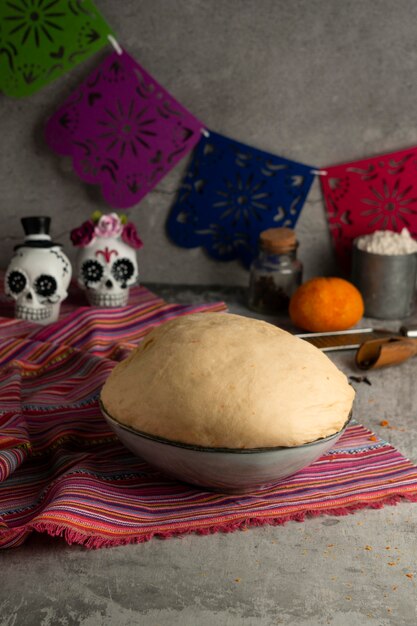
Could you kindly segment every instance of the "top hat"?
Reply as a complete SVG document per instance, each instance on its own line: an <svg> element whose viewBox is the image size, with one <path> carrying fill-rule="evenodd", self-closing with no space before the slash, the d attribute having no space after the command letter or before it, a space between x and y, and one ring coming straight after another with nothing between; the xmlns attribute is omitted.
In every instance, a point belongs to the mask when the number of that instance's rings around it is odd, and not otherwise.
<svg viewBox="0 0 417 626"><path fill-rule="evenodd" d="M51 218L48 216L36 216L34 217L25 217L20 219L25 233L25 239L23 243L15 246L15 250L22 247L39 248L50 248L62 245L52 241L49 233Z"/></svg>

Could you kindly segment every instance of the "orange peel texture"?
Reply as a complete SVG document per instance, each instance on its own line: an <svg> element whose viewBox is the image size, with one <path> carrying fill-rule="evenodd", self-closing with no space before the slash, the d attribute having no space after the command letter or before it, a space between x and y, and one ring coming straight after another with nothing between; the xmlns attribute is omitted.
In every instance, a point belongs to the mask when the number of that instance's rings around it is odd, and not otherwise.
<svg viewBox="0 0 417 626"><path fill-rule="evenodd" d="M337 277L315 277L301 285L293 295L290 302L289 312L292 323L301 329L313 332L329 332L349 329L361 319L364 313L364 303L361 294L355 286L347 280Z"/></svg>

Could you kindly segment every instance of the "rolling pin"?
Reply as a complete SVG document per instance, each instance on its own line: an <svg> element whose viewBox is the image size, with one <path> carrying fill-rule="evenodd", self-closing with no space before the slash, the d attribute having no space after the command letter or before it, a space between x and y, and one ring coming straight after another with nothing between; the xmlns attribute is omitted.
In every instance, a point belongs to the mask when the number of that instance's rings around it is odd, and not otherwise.
<svg viewBox="0 0 417 626"><path fill-rule="evenodd" d="M403 362L417 354L417 338L413 338L405 336L395 336L393 337L376 339L363 342L359 347L356 353L355 362L358 368L364 370L375 369L399 364Z"/></svg>

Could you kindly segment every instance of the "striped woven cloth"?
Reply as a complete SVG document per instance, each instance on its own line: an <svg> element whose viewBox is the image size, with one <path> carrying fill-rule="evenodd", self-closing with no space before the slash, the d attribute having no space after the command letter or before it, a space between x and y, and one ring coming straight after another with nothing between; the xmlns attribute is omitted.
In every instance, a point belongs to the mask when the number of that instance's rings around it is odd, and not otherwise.
<svg viewBox="0 0 417 626"><path fill-rule="evenodd" d="M198 306L169 305L141 286L133 290L129 307L111 310L79 306L67 302L59 322L46 327L11 319L12 312L8 303L0 302L0 411L0 547L19 546L32 532L45 532L91 548L146 541L155 536L167 537L190 532L209 533L265 524L279 524L323 513L344 514L363 507L377 507L403 499L417 502L417 468L394 448L357 423L351 425L332 450L309 467L286 480L242 497L210 493L168 478L128 452L109 429L98 408L99 391L114 364L125 356L152 327L174 317L197 311L217 311L225 308L222 303Z"/></svg>

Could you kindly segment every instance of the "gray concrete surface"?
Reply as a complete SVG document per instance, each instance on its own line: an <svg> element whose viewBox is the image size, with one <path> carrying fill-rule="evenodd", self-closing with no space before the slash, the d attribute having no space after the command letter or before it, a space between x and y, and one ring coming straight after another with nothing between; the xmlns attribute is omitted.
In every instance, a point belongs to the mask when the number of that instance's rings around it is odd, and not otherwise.
<svg viewBox="0 0 417 626"><path fill-rule="evenodd" d="M417 142L416 105L416 83L417 61L415 27L417 20L417 2L411 0L257 0L95 0L114 29L121 44L209 128L265 150L315 166L326 166L412 146ZM48 117L100 58L99 54L31 97L19 101L0 97L1 158L0 177L0 267L5 267L20 233L19 216L41 213L53 215L53 230L70 252L68 231L97 209L107 210L96 188L84 184L72 173L70 165L50 152L43 142L42 128ZM200 249L189 251L173 246L165 236L165 221L184 170L183 162L130 212L146 245L139 255L143 280L176 283L247 284L247 273L235 262L223 264L209 260ZM333 259L319 186L316 181L299 223L300 253L305 262L306 276L334 272Z"/></svg>
<svg viewBox="0 0 417 626"><path fill-rule="evenodd" d="M271 626L281 624L289 626L352 626L366 624L372 626L414 626L417 622L417 504L403 502L378 510L366 509L343 517L325 516L275 527L267 526L233 533L154 540L149 543L94 551L67 545L61 540L45 537L33 537L18 549L1 553L0 626ZM357 420L393 444L406 456L417 464L417 415L416 359L397 367L368 373L372 385L354 383L357 393L354 410ZM169 300L183 302L224 299L232 312L253 315L244 307L244 290L175 288L154 285L154 291ZM346 374L358 374L353 365L353 352L330 355ZM381 420L388 420L391 428L381 427ZM399 323L391 322L391 329L397 328Z"/></svg>

